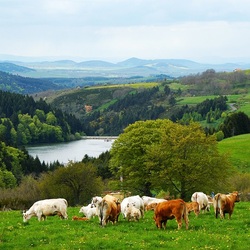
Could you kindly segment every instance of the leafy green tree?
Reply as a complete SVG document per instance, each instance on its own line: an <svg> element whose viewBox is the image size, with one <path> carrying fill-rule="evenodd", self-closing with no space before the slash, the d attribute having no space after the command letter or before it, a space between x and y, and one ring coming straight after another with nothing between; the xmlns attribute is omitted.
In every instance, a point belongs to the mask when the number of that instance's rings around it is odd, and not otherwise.
<svg viewBox="0 0 250 250"><path fill-rule="evenodd" d="M151 145L160 141L161 134L160 127L171 127L173 123L169 120L161 120L149 121L139 121L134 123L125 128L124 133L120 134L119 138L115 140L110 151L111 157L110 164L110 168L113 174L116 176L117 180L123 180L122 183L123 189L131 191L135 194L140 194L151 195L151 191L153 188L151 180L150 171L147 166L146 161L147 152L147 148Z"/></svg>
<svg viewBox="0 0 250 250"><path fill-rule="evenodd" d="M45 113L43 110L37 109L36 109L34 117L36 116L41 122L45 122L46 118Z"/></svg>
<svg viewBox="0 0 250 250"><path fill-rule="evenodd" d="M50 125L56 125L57 123L57 119L53 113L51 112L49 112L46 116L46 123Z"/></svg>
<svg viewBox="0 0 250 250"><path fill-rule="evenodd" d="M101 178L97 176L97 169L91 163L73 162L69 162L67 167L61 167L52 172L43 175L40 186L42 192L45 197L62 197L66 198L71 205L83 204L90 201L93 196L98 195L102 192L103 188L103 184Z"/></svg>
<svg viewBox="0 0 250 250"><path fill-rule="evenodd" d="M0 168L0 188L14 188L17 184L16 178L15 177L12 173L12 172L5 170L1 170Z"/></svg>
<svg viewBox="0 0 250 250"><path fill-rule="evenodd" d="M183 125L172 122L168 120L158 120L154 121L137 122L127 127L119 137L113 144L111 150L110 169L117 178L123 177L123 184L125 188L131 190L135 193L144 194L149 194L153 191L165 190L179 196L184 199L188 200L193 192L199 190L205 192L221 190L227 185L227 178L230 174L232 170L226 157L219 154L215 136L207 136L198 123L192 123L189 125Z"/></svg>

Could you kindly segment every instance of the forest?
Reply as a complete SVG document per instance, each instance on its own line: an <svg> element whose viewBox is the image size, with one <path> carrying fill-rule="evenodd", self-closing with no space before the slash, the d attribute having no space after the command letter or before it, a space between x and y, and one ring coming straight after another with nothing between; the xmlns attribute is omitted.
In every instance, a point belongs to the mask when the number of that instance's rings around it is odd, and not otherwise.
<svg viewBox="0 0 250 250"><path fill-rule="evenodd" d="M82 132L82 124L74 115L70 114L64 113L59 109L52 109L44 100L34 101L33 97L9 92L0 91L0 135L1 141L5 142L8 145L23 145L39 143L67 141L79 138Z"/></svg>

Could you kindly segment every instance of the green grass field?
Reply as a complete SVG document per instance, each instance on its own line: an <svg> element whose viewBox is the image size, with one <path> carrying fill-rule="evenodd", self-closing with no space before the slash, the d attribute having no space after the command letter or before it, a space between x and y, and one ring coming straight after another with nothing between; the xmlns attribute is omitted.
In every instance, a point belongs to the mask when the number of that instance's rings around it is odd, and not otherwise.
<svg viewBox="0 0 250 250"><path fill-rule="evenodd" d="M228 154L233 165L242 169L242 168L246 171L250 172L250 134L242 134L244 135L240 135L228 138L223 140L218 143L219 152Z"/></svg>
<svg viewBox="0 0 250 250"><path fill-rule="evenodd" d="M28 223L23 223L20 211L16 211L0 212L0 249L8 250L21 249L54 249L52 250L61 249L129 249L212 249L222 249L245 250L249 249L250 241L250 202L240 202L235 204L235 210L230 221L227 216L226 220L216 219L213 210L204 214L200 214L197 219L192 212L189 217L189 229L186 230L184 224L181 230L177 230L177 224L175 220L168 221L166 230L160 230L156 228L153 219L153 211L146 212L145 217L138 222L127 222L120 216L118 223L114 225L110 223L104 228L100 227L98 223L98 219L94 218L88 221L71 221L73 215L79 216L79 207L68 208L69 220L61 220L56 216L52 217L48 217L46 221L38 222L36 217L31 218Z"/></svg>

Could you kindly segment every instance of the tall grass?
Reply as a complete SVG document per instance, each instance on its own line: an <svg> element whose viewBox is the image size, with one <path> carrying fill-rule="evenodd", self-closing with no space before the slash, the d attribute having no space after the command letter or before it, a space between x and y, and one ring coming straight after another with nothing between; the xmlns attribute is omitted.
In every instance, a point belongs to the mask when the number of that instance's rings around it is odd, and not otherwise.
<svg viewBox="0 0 250 250"><path fill-rule="evenodd" d="M154 213L151 211L146 212L145 217L138 222L127 222L120 216L118 224L113 225L110 223L104 228L100 227L96 217L88 221L71 221L72 215L79 215L79 207L68 208L69 220L61 220L57 217L48 217L47 221L38 222L36 218L31 218L28 223L23 223L21 213L17 211L0 212L0 249L54 249L122 249L204 249L240 249L242 250L249 249L250 241L250 234L249 230L250 226L250 202L236 203L234 212L231 220L227 219L223 220L215 218L213 211L201 214L196 218L193 213L189 215L189 229L186 230L184 224L181 230L177 230L177 224L175 220L168 221L166 230L161 230L157 229L152 218Z"/></svg>

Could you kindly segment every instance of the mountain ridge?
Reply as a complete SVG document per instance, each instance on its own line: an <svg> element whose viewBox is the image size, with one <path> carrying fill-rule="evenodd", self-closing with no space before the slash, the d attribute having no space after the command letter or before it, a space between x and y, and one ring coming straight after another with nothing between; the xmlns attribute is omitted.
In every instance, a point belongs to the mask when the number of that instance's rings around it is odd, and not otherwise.
<svg viewBox="0 0 250 250"><path fill-rule="evenodd" d="M213 69L216 71L232 71L236 69L250 69L250 63L236 63L232 62L216 64L206 63L199 63L191 60L183 59L142 59L133 57L116 63L114 63L102 60L90 60L78 62L71 60L41 61L32 62L14 61L0 61L0 70L10 73L14 73L22 75L22 76L35 77L35 72L39 73L39 77L58 77L62 75L65 77L84 77L89 76L122 77L128 77L138 75L145 77L160 74L166 74L174 77L178 77L190 74L200 73L209 69Z"/></svg>

